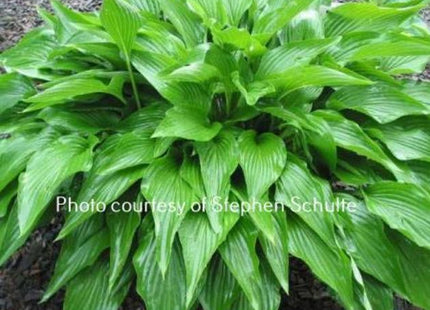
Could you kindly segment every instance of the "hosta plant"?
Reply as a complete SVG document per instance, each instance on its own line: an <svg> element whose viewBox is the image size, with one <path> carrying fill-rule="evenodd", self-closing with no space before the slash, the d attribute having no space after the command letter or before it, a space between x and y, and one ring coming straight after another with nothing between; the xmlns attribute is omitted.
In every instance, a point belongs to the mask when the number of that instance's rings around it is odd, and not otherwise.
<svg viewBox="0 0 430 310"><path fill-rule="evenodd" d="M397 295L424 309L430 307L430 82L408 80L404 75L422 72L430 58L430 32L418 15L428 1L412 0L378 0L340 5L321 0L105 0L99 13L78 13L53 0L53 13L39 10L45 25L28 33L20 43L0 55L0 61L5 73L0 76L0 264L4 264L35 230L60 214L65 222L56 240L61 243L61 251L42 303L65 288L64 309L118 309L131 288L136 290L148 310L225 309L264 310L279 309L289 290L289 256L303 260L345 309L393 309L393 295ZM261 209L263 202L277 208ZM337 208L341 203L355 208Z"/></svg>

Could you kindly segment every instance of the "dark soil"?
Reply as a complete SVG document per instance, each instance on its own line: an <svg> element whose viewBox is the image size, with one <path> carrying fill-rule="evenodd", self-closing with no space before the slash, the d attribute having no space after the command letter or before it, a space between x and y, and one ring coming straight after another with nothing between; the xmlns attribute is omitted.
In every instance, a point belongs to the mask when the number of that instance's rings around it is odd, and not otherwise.
<svg viewBox="0 0 430 310"><path fill-rule="evenodd" d="M61 228L62 222L61 218L54 218L50 224L36 231L29 239L25 246L12 257L0 271L0 310L62 310L63 290L58 293L45 304L38 304L55 266L55 262L59 252L60 244L52 242ZM301 261L293 258L291 261L290 272L291 281L290 296L283 298L282 309L301 310L337 310L343 309L333 299L325 286L318 281ZM40 24L40 20L37 16L36 6L40 6L49 9L49 0L0 0L0 51L14 45L28 31ZM90 11L96 9L100 6L101 0L61 0L65 3L76 9L83 11ZM144 310L143 304L132 288L123 306L123 310ZM402 301L398 301L396 309L413 309ZM413 78L430 80L430 75L428 69L424 74L416 76ZM430 10L426 10L421 14L430 24Z"/></svg>

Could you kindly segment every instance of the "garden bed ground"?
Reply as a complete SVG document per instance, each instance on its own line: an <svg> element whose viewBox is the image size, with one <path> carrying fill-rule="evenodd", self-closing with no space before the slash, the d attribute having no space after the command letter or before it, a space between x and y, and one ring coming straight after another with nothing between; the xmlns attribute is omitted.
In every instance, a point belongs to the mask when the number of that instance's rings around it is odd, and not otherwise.
<svg viewBox="0 0 430 310"><path fill-rule="evenodd" d="M24 247L12 257L9 261L0 271L0 310L34 310L38 309L49 310L61 309L61 304L64 297L64 292L60 292L42 306L38 303L47 285L60 249L60 244L52 242L61 227L62 220L56 217L50 224L34 233ZM342 309L330 296L329 292L319 281L314 278L305 265L296 259L292 259L290 273L291 281L290 296L284 299L282 309L306 309L331 310ZM49 9L49 0L0 0L0 51L13 45L27 32L39 24L36 7L40 6ZM62 0L73 8L85 11L95 10L100 4L102 0ZM144 307L139 297L132 293L127 298L123 306L123 310L143 310ZM397 309L413 309L399 299L397 303ZM415 79L430 79L429 69L423 75L412 76ZM430 23L430 10L422 12L425 19Z"/></svg>

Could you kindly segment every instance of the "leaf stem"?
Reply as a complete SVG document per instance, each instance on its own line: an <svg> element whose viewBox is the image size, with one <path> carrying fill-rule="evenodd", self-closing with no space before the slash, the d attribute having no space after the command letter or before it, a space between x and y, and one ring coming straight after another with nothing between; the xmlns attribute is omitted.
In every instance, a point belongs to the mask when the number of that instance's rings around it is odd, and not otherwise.
<svg viewBox="0 0 430 310"><path fill-rule="evenodd" d="M140 109L141 107L140 99L139 99L137 87L132 70L129 56L130 55L126 54L126 61L127 67L129 74L131 82L134 95L136 102L137 108Z"/></svg>

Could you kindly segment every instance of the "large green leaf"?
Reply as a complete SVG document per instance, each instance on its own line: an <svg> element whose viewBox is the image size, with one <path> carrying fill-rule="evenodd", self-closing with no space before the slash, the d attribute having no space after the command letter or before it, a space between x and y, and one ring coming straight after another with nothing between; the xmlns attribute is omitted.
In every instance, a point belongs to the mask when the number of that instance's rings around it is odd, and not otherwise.
<svg viewBox="0 0 430 310"><path fill-rule="evenodd" d="M338 39L328 39L299 41L287 44L271 50L263 55L258 71L255 78L261 80L274 75L280 74L296 66L309 64L311 60L334 44L338 42Z"/></svg>
<svg viewBox="0 0 430 310"><path fill-rule="evenodd" d="M266 278L260 271L260 263L255 249L258 233L249 220L242 218L229 234L226 241L220 246L220 252L225 263L240 285L250 304L250 308L257 310L271 310L278 309L279 296L278 295L278 289L265 282Z"/></svg>
<svg viewBox="0 0 430 310"><path fill-rule="evenodd" d="M109 233L107 229L103 228L103 217L97 216L86 222L81 226L67 238L64 241L55 268L54 273L46 290L42 299L42 302L46 301L65 285L69 283L70 280L86 267L93 265L102 252L109 247Z"/></svg>
<svg viewBox="0 0 430 310"><path fill-rule="evenodd" d="M131 51L134 45L136 36L139 29L143 23L141 18L137 9L126 2L122 0L107 0L103 2L100 17L103 26L111 36L114 41L118 46L124 55L132 85L135 98L138 108L141 107L139 96L135 80L132 72L131 63Z"/></svg>
<svg viewBox="0 0 430 310"><path fill-rule="evenodd" d="M17 193L17 183L18 182L14 181L8 184L0 193L0 218L4 217L8 212L9 206L12 200L13 200Z"/></svg>
<svg viewBox="0 0 430 310"><path fill-rule="evenodd" d="M118 309L127 295L132 282L132 270L131 266L125 270L115 287L110 291L108 279L109 271L109 265L107 260L103 260L98 262L80 273L71 281L67 287L64 303L64 310L70 310L78 308L84 309L105 310L114 310Z"/></svg>
<svg viewBox="0 0 430 310"><path fill-rule="evenodd" d="M279 282L286 293L288 293L289 289L289 264L288 241L288 231L286 213L282 211L272 212L273 216L276 230L275 240L273 243L269 240L263 235L259 236L259 240L269 264L275 276Z"/></svg>
<svg viewBox="0 0 430 310"><path fill-rule="evenodd" d="M330 128L325 120L319 117L317 117L311 114L305 114L299 111L276 106L272 107L268 106L261 109L263 111L271 115L284 121L288 124L304 131L308 139L309 144L313 146L317 150L319 155L321 155L323 161L327 163L328 167L332 170L336 169L337 159L337 152L333 134Z"/></svg>
<svg viewBox="0 0 430 310"><path fill-rule="evenodd" d="M85 114L80 111L70 111L58 108L51 107L43 109L38 115L38 118L40 118L48 124L53 127L70 131L75 131L84 133L95 134L103 130L112 128L118 121L118 117L114 113L105 111L85 111Z"/></svg>
<svg viewBox="0 0 430 310"><path fill-rule="evenodd" d="M430 227L429 223L430 215L430 194L413 184L405 184L393 182L380 182L372 185L365 189L364 193L367 206L370 212L379 216L392 228L398 230L417 244L423 247L430 248Z"/></svg>
<svg viewBox="0 0 430 310"><path fill-rule="evenodd" d="M308 265L315 275L334 289L341 299L346 308L351 308L354 303L353 292L353 284L351 262L342 250L328 247L318 235L298 217L293 215L289 219L288 223L289 235L289 249L291 254L303 260Z"/></svg>
<svg viewBox="0 0 430 310"><path fill-rule="evenodd" d="M125 169L151 163L153 160L153 150L155 146L156 140L150 138L151 131L135 131L122 134L111 135L101 146L101 150L97 157L94 167L95 173L102 175L107 175Z"/></svg>
<svg viewBox="0 0 430 310"><path fill-rule="evenodd" d="M139 227L141 219L140 214L135 211L127 212L121 211L119 212L111 212L106 215L106 221L109 229L110 241L110 257L109 288L112 289L117 281L120 277L129 256L134 238L135 231Z"/></svg>
<svg viewBox="0 0 430 310"><path fill-rule="evenodd" d="M49 55L56 46L52 31L45 28L39 28L30 32L14 47L4 52L0 56L0 63L7 69L13 70L28 76L45 78L44 74L40 74L37 69L43 66L47 62Z"/></svg>
<svg viewBox="0 0 430 310"><path fill-rule="evenodd" d="M98 175L93 171L90 172L87 178L83 183L80 191L76 199L76 203L79 205L86 203L91 204L93 201L95 206L100 203L107 205L113 202L135 183L143 177L145 172L145 166L137 166L131 168L120 170L111 174L105 175ZM97 211L90 208L87 210L79 208L76 212L72 212L65 223L57 238L57 239L61 239L68 235L80 225L92 216Z"/></svg>
<svg viewBox="0 0 430 310"><path fill-rule="evenodd" d="M252 2L245 0L231 1L227 0L223 0L221 1L226 10L226 11L230 25L234 26L238 26L239 23L243 15L249 8L252 4Z"/></svg>
<svg viewBox="0 0 430 310"><path fill-rule="evenodd" d="M291 209L301 217L327 245L334 246L334 237L333 222L330 214L323 208L311 208L318 203L324 206L332 201L327 201L327 197L325 194L325 189L328 185L311 174L306 164L299 159L291 155L288 160L284 170L277 184L275 197L276 201L285 205Z"/></svg>
<svg viewBox="0 0 430 310"><path fill-rule="evenodd" d="M147 216L142 223L140 244L134 256L133 261L137 276L136 290L145 302L146 309L151 310L165 309L178 310L182 310L187 309L186 305L186 272L179 242L177 240L172 245L170 264L163 274L157 263L157 239L155 232L154 224L151 217Z"/></svg>
<svg viewBox="0 0 430 310"><path fill-rule="evenodd" d="M286 90L288 93L301 88L315 86L319 87L326 86L337 87L341 86L358 85L369 85L373 83L369 80L346 71L342 69L342 71L323 66L315 65L306 65L304 66L294 67L285 71L281 74L271 76L269 80L272 84L281 90Z"/></svg>
<svg viewBox="0 0 430 310"><path fill-rule="evenodd" d="M329 11L325 21L325 30L326 36L330 36L341 35L349 32L372 31L378 32L381 31L385 31L399 26L404 21L418 12L423 7L419 5L408 8L394 8L379 6L372 3L348 3L339 6Z"/></svg>
<svg viewBox="0 0 430 310"><path fill-rule="evenodd" d="M370 126L369 132L385 143L393 155L400 160L419 160L430 161L430 122L428 118L424 117L406 117L385 125Z"/></svg>
<svg viewBox="0 0 430 310"><path fill-rule="evenodd" d="M266 51L266 47L258 40L253 36L249 33L247 29L234 27L231 27L221 30L213 27L212 32L214 37L214 41L218 44L223 46L232 48L243 51L247 55L251 57L263 55L262 54Z"/></svg>
<svg viewBox="0 0 430 310"><path fill-rule="evenodd" d="M21 175L19 180L18 197L18 214L20 230L24 234L31 230L44 212L49 202L55 195L58 188L63 182L76 173L82 171L88 171L92 165L93 147L98 141L93 135L86 139L77 135L69 135L61 137L46 148L35 153L30 160L27 166L26 172Z"/></svg>
<svg viewBox="0 0 430 310"><path fill-rule="evenodd" d="M210 24L216 22L222 25L226 24L227 16L226 7L225 9L223 1L202 0L186 0L187 4L202 18L203 22L209 26Z"/></svg>
<svg viewBox="0 0 430 310"><path fill-rule="evenodd" d="M247 187L247 191L250 198L260 199L273 183L278 179L282 172L287 160L287 153L285 145L282 139L271 133L266 133L259 135L254 131L246 131L239 137L240 159L240 165L243 170Z"/></svg>
<svg viewBox="0 0 430 310"><path fill-rule="evenodd" d="M259 37L262 42L266 42L277 32L281 29L287 24L298 14L305 9L311 5L314 0L304 0L300 1L292 1L287 3L283 2L282 7L272 10L269 9L267 13L260 16L256 21L253 29L253 33Z"/></svg>
<svg viewBox="0 0 430 310"><path fill-rule="evenodd" d="M428 263L429 251L419 247L400 235L393 238L393 231L387 229L382 221L368 211L364 203L351 196L345 195L341 195L340 197L355 204L355 208L353 212L343 213L340 223L347 239L345 243L346 250L354 259L360 269L378 279L406 298L417 304L424 306L429 304L428 287L424 284L429 273ZM412 256L416 258L411 265ZM381 300L376 300L376 304L380 304ZM369 244L369 238L374 241Z"/></svg>
<svg viewBox="0 0 430 310"><path fill-rule="evenodd" d="M275 230L273 220L271 214L259 209L255 203L260 201L264 195L280 176L285 166L287 159L287 153L285 145L282 139L271 133L264 133L259 135L254 131L250 130L243 133L239 138L239 147L241 151L239 161L244 174L247 191L247 198L251 204L257 207L250 212L251 217L259 228L273 241Z"/></svg>
<svg viewBox="0 0 430 310"><path fill-rule="evenodd" d="M346 87L336 91L327 103L327 107L332 109L341 110L348 109L357 111L365 114L373 118L380 123L387 123L395 120L403 116L410 115L415 115L430 114L430 109L425 105L417 101L403 93L391 87L376 86L372 87Z"/></svg>
<svg viewBox="0 0 430 310"><path fill-rule="evenodd" d="M353 60L357 60L374 58L381 57L389 57L402 56L411 61L411 56L428 56L430 53L430 43L428 40L419 38L413 38L406 36L402 36L398 35L393 37L390 41L386 42L377 42L365 45L360 48L355 52L353 56Z"/></svg>
<svg viewBox="0 0 430 310"><path fill-rule="evenodd" d="M165 119L160 123L152 137L176 137L198 141L208 141L215 137L223 126L220 123L216 122L211 123L204 111L202 111L196 108L180 107L175 107L167 111Z"/></svg>
<svg viewBox="0 0 430 310"><path fill-rule="evenodd" d="M137 32L141 25L141 20L138 11L123 0L107 0L103 2L100 17L101 21L104 27L121 50L125 55L125 57L129 57L131 50L133 47Z"/></svg>
<svg viewBox="0 0 430 310"><path fill-rule="evenodd" d="M26 234L22 234L19 228L18 215L18 209L16 203L10 207L12 208L6 216L0 219L0 266L6 263L9 258L22 246L26 243L25 242L30 235L31 231L27 232Z"/></svg>
<svg viewBox="0 0 430 310"><path fill-rule="evenodd" d="M141 10L153 13L155 15L159 15L160 11L160 5L159 0L127 0L127 2Z"/></svg>
<svg viewBox="0 0 430 310"><path fill-rule="evenodd" d="M203 143L196 143L196 150L200 159L201 171L207 199L206 211L213 229L217 232L220 232L221 228L223 214L214 210L215 206L213 204L215 199L223 201L227 198L230 188L230 177L237 168L239 161L239 149L237 141L232 132L226 130L222 132L211 141Z"/></svg>
<svg viewBox="0 0 430 310"><path fill-rule="evenodd" d="M80 96L81 96L99 93L104 93L112 95L118 98L119 100L124 101L122 94L122 89L123 77L118 77L113 79L111 83L108 85L97 79L93 79L89 78L85 79L75 79L58 84L48 89L25 100L27 102L32 104L24 111L30 111L42 109L42 108L67 102Z"/></svg>
<svg viewBox="0 0 430 310"><path fill-rule="evenodd" d="M180 172L181 164L174 154L169 154L164 157L156 160L150 164L145 173L142 183L142 193L147 201L151 202L152 212L155 224L156 246L156 256L158 264L164 276L168 268L175 236L187 212L191 207L193 203L198 201L191 187L181 176Z"/></svg>
<svg viewBox="0 0 430 310"><path fill-rule="evenodd" d="M160 0L160 2L164 15L169 19L176 29L181 35L188 47L192 47L198 44L203 42L205 35L205 30L199 19L197 15L192 12L186 4L185 1L177 0Z"/></svg>
<svg viewBox="0 0 430 310"><path fill-rule="evenodd" d="M187 306L189 306L194 298L199 281L205 269L209 263L212 257L222 242L224 242L230 231L238 219L238 214L226 212L224 216L220 232L216 233L212 229L208 219L204 213L189 213L184 220L179 230L179 235L182 247L185 264L187 283Z"/></svg>
<svg viewBox="0 0 430 310"><path fill-rule="evenodd" d="M238 297L240 288L234 277L220 257L217 256L213 259L208 268L208 274L201 293L199 297L199 300L204 310L217 310L232 309L233 304ZM215 295L214 292L218 292Z"/></svg>
<svg viewBox="0 0 430 310"><path fill-rule="evenodd" d="M23 76L16 73L6 74L0 75L0 114L14 106L20 101L31 95L35 92L30 80L29 80Z"/></svg>
<svg viewBox="0 0 430 310"><path fill-rule="evenodd" d="M394 173L400 173L398 168L383 151L382 148L365 133L358 124L343 117L342 115L329 111L317 110L314 115L321 117L327 122L331 129L336 143L340 147L352 151L362 156L366 157L379 163Z"/></svg>
<svg viewBox="0 0 430 310"><path fill-rule="evenodd" d="M25 169L27 163L31 156L38 148L44 144L39 141L36 135L14 135L9 138L0 140L0 159L2 163L0 170L2 177L0 181L0 190L2 190ZM44 139L39 136L42 141Z"/></svg>

